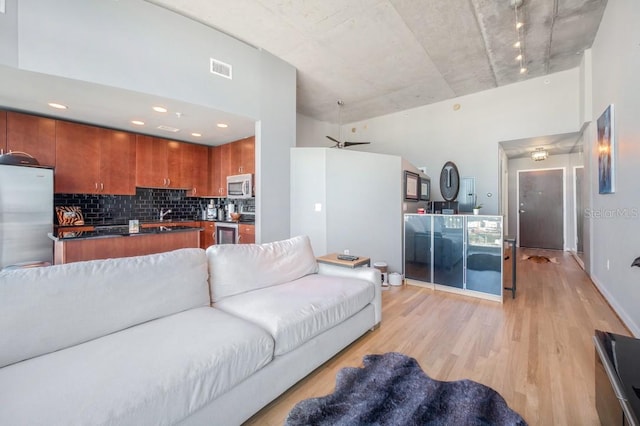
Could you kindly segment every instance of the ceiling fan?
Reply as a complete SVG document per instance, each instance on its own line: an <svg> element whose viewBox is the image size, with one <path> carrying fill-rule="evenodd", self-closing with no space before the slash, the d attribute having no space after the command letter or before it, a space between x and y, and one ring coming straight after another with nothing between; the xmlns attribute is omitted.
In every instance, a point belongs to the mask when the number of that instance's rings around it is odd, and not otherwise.
<svg viewBox="0 0 640 426"><path fill-rule="evenodd" d="M337 148L342 149L350 146L359 145L370 144L370 142L355 142L343 141L339 140L342 139L341 134L342 129L341 124L340 115L341 109L344 104L343 100L337 100L338 110L338 126L340 135L338 139L337 139L327 135L326 138L336 143L332 148Z"/></svg>

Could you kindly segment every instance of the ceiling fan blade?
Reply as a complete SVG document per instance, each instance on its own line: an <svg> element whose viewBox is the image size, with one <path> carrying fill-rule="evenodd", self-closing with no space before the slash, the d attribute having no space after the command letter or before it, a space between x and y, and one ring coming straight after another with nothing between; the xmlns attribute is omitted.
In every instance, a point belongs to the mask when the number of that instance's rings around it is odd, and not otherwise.
<svg viewBox="0 0 640 426"><path fill-rule="evenodd" d="M339 143L341 142L336 139L330 136L326 136L326 138L327 138L334 142L338 144L341 144Z"/></svg>
<svg viewBox="0 0 640 426"><path fill-rule="evenodd" d="M372 142L344 142L344 145L345 147L357 145L369 144Z"/></svg>

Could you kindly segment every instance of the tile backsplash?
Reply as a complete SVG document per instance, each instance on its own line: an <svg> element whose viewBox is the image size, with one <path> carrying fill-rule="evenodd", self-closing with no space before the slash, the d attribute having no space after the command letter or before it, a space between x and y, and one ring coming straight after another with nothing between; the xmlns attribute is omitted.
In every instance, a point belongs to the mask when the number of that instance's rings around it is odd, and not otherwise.
<svg viewBox="0 0 640 426"><path fill-rule="evenodd" d="M114 225L127 224L129 219L137 219L141 221L154 221L159 219L159 209L169 209L173 211L166 216L164 220L201 220L201 210L210 200L193 197L186 197L186 190L172 189L137 188L136 195L127 196L123 195L71 194L54 194L54 206L80 206L86 225Z"/></svg>

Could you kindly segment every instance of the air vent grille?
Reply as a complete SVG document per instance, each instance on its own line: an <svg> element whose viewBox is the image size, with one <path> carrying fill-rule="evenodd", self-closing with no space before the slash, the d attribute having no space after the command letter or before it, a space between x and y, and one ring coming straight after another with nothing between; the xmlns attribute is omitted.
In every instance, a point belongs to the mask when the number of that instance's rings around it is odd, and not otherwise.
<svg viewBox="0 0 640 426"><path fill-rule="evenodd" d="M161 125L157 127L158 129L175 133L180 131L180 129L174 127L163 125Z"/></svg>
<svg viewBox="0 0 640 426"><path fill-rule="evenodd" d="M213 74L230 79L232 79L232 67L231 65L213 58L210 58L210 72Z"/></svg>

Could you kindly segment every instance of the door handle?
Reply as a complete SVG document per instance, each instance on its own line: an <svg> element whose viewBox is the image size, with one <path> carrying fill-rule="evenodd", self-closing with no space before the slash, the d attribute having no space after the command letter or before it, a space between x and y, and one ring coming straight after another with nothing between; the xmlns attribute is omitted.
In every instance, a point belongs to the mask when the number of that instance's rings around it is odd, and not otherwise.
<svg viewBox="0 0 640 426"><path fill-rule="evenodd" d="M523 209L519 210L520 213L524 213L525 211L526 210L521 210Z"/></svg>

